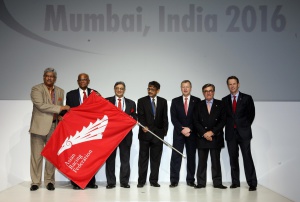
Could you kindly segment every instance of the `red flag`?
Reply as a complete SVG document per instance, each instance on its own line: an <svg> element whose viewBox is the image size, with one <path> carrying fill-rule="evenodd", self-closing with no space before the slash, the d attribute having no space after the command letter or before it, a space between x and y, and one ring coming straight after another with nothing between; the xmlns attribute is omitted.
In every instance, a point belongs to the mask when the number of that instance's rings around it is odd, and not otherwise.
<svg viewBox="0 0 300 202"><path fill-rule="evenodd" d="M104 163L109 156L137 122L137 121L125 113L119 110L111 103L94 92L92 92L82 105L70 109L70 111L64 116L63 120L59 123L42 152L42 155L67 177L82 188L85 188L90 180Z"/></svg>

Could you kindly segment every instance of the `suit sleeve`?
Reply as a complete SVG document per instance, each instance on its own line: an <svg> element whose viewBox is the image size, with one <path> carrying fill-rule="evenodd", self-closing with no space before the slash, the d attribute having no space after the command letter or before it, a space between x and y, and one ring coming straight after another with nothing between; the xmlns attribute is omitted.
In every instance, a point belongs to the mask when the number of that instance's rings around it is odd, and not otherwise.
<svg viewBox="0 0 300 202"><path fill-rule="evenodd" d="M247 108L248 112L248 120L251 125L252 125L253 122L255 117L255 109L254 102L252 98L252 96L249 96L248 102L247 104L248 110Z"/></svg>
<svg viewBox="0 0 300 202"><path fill-rule="evenodd" d="M136 106L135 102L131 101L129 102L131 103L130 110L130 114L129 114L133 119L137 120L136 107Z"/></svg>
<svg viewBox="0 0 300 202"><path fill-rule="evenodd" d="M60 111L61 106L59 105L49 104L44 101L43 94L42 90L35 86L33 86L31 92L31 99L35 107L42 112L47 113L59 113ZM61 93L64 94L64 92Z"/></svg>
<svg viewBox="0 0 300 202"><path fill-rule="evenodd" d="M164 110L163 113L163 122L164 136L168 135L167 134L168 128L168 109L167 102L168 101L164 100L165 106L163 110Z"/></svg>
<svg viewBox="0 0 300 202"><path fill-rule="evenodd" d="M176 104L175 102L177 101L173 99L171 105L170 112L171 116L171 120L175 130L179 133L181 133L182 127L181 123L180 122L177 117L178 117L177 113Z"/></svg>
<svg viewBox="0 0 300 202"><path fill-rule="evenodd" d="M193 120L194 126L199 137L202 137L203 135L206 131L202 125L201 122L201 118L200 105L199 105L195 106L195 107L193 115Z"/></svg>

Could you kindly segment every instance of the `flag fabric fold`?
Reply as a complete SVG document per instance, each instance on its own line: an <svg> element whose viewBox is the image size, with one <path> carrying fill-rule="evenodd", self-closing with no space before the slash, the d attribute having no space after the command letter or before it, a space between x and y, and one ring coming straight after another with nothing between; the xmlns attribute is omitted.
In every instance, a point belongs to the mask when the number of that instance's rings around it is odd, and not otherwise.
<svg viewBox="0 0 300 202"><path fill-rule="evenodd" d="M125 113L119 110L115 106L105 99L94 92L92 92L82 105L70 109L68 113L64 115L63 119L57 126L51 137L47 143L41 154L57 168L63 174L82 188L85 188L90 180L105 162L110 155L132 128L136 123L138 122Z"/></svg>

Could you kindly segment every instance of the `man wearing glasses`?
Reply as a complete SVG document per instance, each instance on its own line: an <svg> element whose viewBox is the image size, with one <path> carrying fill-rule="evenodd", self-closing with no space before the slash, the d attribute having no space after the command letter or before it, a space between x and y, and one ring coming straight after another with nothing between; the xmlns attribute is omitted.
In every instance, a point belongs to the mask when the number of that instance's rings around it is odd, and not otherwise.
<svg viewBox="0 0 300 202"><path fill-rule="evenodd" d="M198 136L197 143L199 160L197 172L197 186L194 188L202 188L206 187L207 175L206 176L208 155L210 152L211 162L211 169L213 184L214 188L225 189L228 187L222 185L222 176L221 171L220 156L221 150L224 146L223 128L225 124L226 114L223 105L221 101L214 98L215 88L214 84L205 84L202 88L202 90L205 100L201 101L199 105L196 106L194 116L194 125L196 129Z"/></svg>
<svg viewBox="0 0 300 202"><path fill-rule="evenodd" d="M121 142L119 145L120 159L121 164L120 169L120 186L124 188L130 188L129 182L130 174L130 151L131 149L133 133L131 129L130 131ZM135 102L131 100L124 97L124 95L126 88L125 83L121 81L115 82L114 88L115 96L109 97L105 99L109 100L113 104L120 110L131 116L135 119L137 119L136 114L136 106ZM106 161L106 172L107 184L106 188L111 189L116 186L115 165L116 152L117 148L116 148Z"/></svg>
<svg viewBox="0 0 300 202"><path fill-rule="evenodd" d="M148 90L148 96L143 97L138 100L137 106L138 120L145 127L140 127L138 136L140 149L139 150L138 171L139 175L137 188L141 188L145 185L146 181L149 159L150 157L150 175L149 177L150 185L154 187L160 187L159 183L158 185L159 170L163 147L163 142L151 134L148 130L151 131L162 139L167 135L168 125L168 117L167 112L168 108L166 99L157 96L160 90L160 84L155 81L151 81L148 85L147 92Z"/></svg>

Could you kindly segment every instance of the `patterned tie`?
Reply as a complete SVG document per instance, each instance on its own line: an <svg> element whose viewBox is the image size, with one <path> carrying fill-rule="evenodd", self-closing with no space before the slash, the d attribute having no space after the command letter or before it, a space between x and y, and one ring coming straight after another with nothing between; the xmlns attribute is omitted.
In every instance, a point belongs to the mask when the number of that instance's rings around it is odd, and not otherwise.
<svg viewBox="0 0 300 202"><path fill-rule="evenodd" d="M155 118L156 113L156 109L155 100L156 99L152 98L152 106L154 118Z"/></svg>
<svg viewBox="0 0 300 202"><path fill-rule="evenodd" d="M122 110L122 108L121 99L119 97L118 102L118 109L121 110Z"/></svg>
<svg viewBox="0 0 300 202"><path fill-rule="evenodd" d="M232 105L233 113L237 112L236 111L236 107L237 103L236 100L236 96L233 96L233 101Z"/></svg>
<svg viewBox="0 0 300 202"><path fill-rule="evenodd" d="M185 113L187 116L188 112L188 100L187 102L188 98L185 98L184 107Z"/></svg>
<svg viewBox="0 0 300 202"><path fill-rule="evenodd" d="M83 91L83 103L87 98L87 96L85 91Z"/></svg>
<svg viewBox="0 0 300 202"><path fill-rule="evenodd" d="M210 101L208 101L207 104L207 109L209 114L210 114L211 108Z"/></svg>

